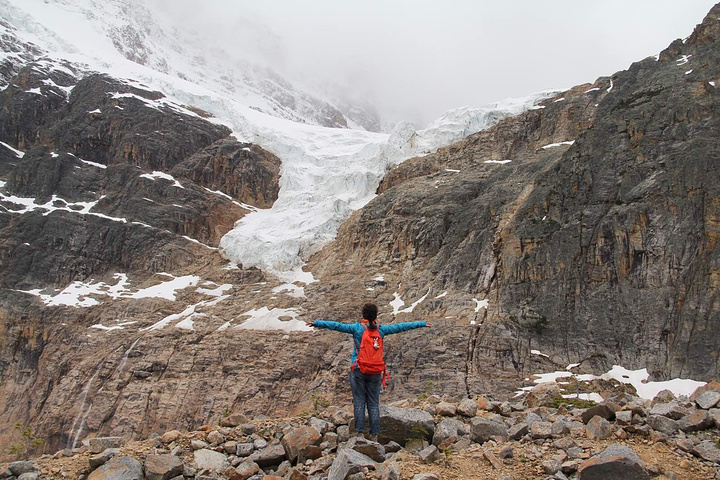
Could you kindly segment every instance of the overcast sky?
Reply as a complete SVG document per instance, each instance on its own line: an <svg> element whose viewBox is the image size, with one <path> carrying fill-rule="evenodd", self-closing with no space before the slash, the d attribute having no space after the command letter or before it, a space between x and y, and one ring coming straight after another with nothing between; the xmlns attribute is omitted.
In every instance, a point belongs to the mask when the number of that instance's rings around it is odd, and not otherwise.
<svg viewBox="0 0 720 480"><path fill-rule="evenodd" d="M716 2L708 0L493 0L300 0L154 0L177 11L191 12L191 23L211 35L220 35L228 46L264 57L286 76L370 102L386 121L411 120L422 126L449 109L466 105L479 106L510 97L520 97L546 89L571 87L626 68L633 62L658 53L675 39L687 37Z"/></svg>

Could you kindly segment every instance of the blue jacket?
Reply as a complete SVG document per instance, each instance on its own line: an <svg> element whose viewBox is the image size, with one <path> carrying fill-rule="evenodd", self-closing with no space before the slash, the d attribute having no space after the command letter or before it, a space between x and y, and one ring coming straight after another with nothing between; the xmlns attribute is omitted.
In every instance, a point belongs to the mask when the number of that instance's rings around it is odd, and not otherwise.
<svg viewBox="0 0 720 480"><path fill-rule="evenodd" d="M354 343L354 347L350 364L353 365L358 357L358 348L361 342L365 328L363 323L359 322L351 324L347 324L333 321L323 320L317 320L312 323L315 327L339 331L345 333L349 333L353 335ZM417 321L413 322L405 322L388 325L378 325L378 327L381 338L385 336L427 326L427 322L423 321Z"/></svg>

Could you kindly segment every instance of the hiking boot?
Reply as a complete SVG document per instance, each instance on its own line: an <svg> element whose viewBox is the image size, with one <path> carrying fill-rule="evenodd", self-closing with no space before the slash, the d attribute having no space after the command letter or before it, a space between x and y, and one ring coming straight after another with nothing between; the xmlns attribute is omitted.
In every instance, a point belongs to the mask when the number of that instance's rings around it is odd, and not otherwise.
<svg viewBox="0 0 720 480"><path fill-rule="evenodd" d="M370 441L374 442L378 442L378 435L376 434L374 435L368 435L367 438Z"/></svg>
<svg viewBox="0 0 720 480"><path fill-rule="evenodd" d="M366 438L365 433L363 432L356 432L355 437L358 438Z"/></svg>

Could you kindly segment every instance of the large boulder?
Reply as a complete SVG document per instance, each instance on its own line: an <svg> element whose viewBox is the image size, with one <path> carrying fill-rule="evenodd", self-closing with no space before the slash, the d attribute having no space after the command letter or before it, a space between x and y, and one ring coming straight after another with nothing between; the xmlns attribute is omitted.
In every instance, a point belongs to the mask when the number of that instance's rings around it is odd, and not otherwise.
<svg viewBox="0 0 720 480"><path fill-rule="evenodd" d="M503 437L507 436L507 429L506 424L482 418L475 418L471 420L471 440L480 444L487 442L492 436L499 436Z"/></svg>
<svg viewBox="0 0 720 480"><path fill-rule="evenodd" d="M280 444L271 444L253 453L253 454L248 458L256 463L262 468L278 465L283 462L286 458L285 448Z"/></svg>
<svg viewBox="0 0 720 480"><path fill-rule="evenodd" d="M477 402L473 399L465 398L460 403L457 408L457 413L463 416L468 417L473 417L476 415L478 408Z"/></svg>
<svg viewBox="0 0 720 480"><path fill-rule="evenodd" d="M444 419L436 425L432 441L433 445L437 446L446 440L453 437L458 437L458 430L463 427L463 423L455 419Z"/></svg>
<svg viewBox="0 0 720 480"><path fill-rule="evenodd" d="M615 420L616 416L615 409L609 405L605 404L599 404L585 410L581 415L583 423L587 424L593 417L597 415L609 421Z"/></svg>
<svg viewBox="0 0 720 480"><path fill-rule="evenodd" d="M19 476L25 473L32 472L37 470L37 468L33 462L29 461L18 461L10 463L8 468L13 476Z"/></svg>
<svg viewBox="0 0 720 480"><path fill-rule="evenodd" d="M375 468L375 462L369 457L352 449L345 448L340 451L333 462L328 474L328 480L345 480L349 475L360 472L364 468Z"/></svg>
<svg viewBox="0 0 720 480"><path fill-rule="evenodd" d="M302 426L291 430L284 435L281 442L283 448L286 456L291 462L295 462L297 459L300 451L309 446L318 444L321 439L321 434L317 429L310 426Z"/></svg>
<svg viewBox="0 0 720 480"><path fill-rule="evenodd" d="M147 480L167 480L183 474L184 468L183 460L174 455L165 454L161 455L148 455L145 460L145 476Z"/></svg>
<svg viewBox="0 0 720 480"><path fill-rule="evenodd" d="M578 473L578 480L648 480L651 478L644 468L640 459L630 448L621 445L615 444L609 447L604 451L581 464Z"/></svg>
<svg viewBox="0 0 720 480"><path fill-rule="evenodd" d="M602 440L610 437L612 433L612 424L605 419L601 417L596 415L587 423L586 428L586 433L587 437L591 440Z"/></svg>
<svg viewBox="0 0 720 480"><path fill-rule="evenodd" d="M88 475L88 480L143 480L143 467L137 460L132 457L126 456L116 456L92 472Z"/></svg>
<svg viewBox="0 0 720 480"><path fill-rule="evenodd" d="M720 448L718 448L717 444L711 440L704 440L697 445L692 449L692 453L697 456L707 461L718 463L720 463Z"/></svg>
<svg viewBox="0 0 720 480"><path fill-rule="evenodd" d="M88 448L89 453L94 454L100 453L109 448L119 448L123 443L123 437L98 437L89 439L89 443Z"/></svg>
<svg viewBox="0 0 720 480"><path fill-rule="evenodd" d="M418 438L425 439L430 441L434 434L435 425L432 415L420 409L405 408L401 408L384 405L380 407L380 420L381 430L379 436L379 441L384 444L392 440L404 446L408 439Z"/></svg>
<svg viewBox="0 0 720 480"><path fill-rule="evenodd" d="M194 452L194 459L197 469L201 471L210 471L221 472L226 470L230 465L227 460L227 456L219 452L207 449L199 449Z"/></svg>
<svg viewBox="0 0 720 480"><path fill-rule="evenodd" d="M385 448L379 443L367 440L361 437L355 437L350 439L346 445L346 448L352 449L365 455L380 463L385 461Z"/></svg>
<svg viewBox="0 0 720 480"><path fill-rule="evenodd" d="M661 432L667 435L672 435L677 431L679 427L678 422L669 418L665 416L659 415L650 415L647 420L647 424L652 428L657 431Z"/></svg>

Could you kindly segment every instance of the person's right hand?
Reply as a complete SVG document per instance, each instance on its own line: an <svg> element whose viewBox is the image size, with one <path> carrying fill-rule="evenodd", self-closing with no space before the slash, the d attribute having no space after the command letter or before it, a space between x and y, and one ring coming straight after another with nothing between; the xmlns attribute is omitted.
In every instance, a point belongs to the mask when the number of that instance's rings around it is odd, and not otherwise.
<svg viewBox="0 0 720 480"><path fill-rule="evenodd" d="M428 322L426 322L426 328L431 328L432 326L432 324Z"/></svg>
<svg viewBox="0 0 720 480"><path fill-rule="evenodd" d="M307 321L305 322L308 327L314 327L314 321Z"/></svg>

